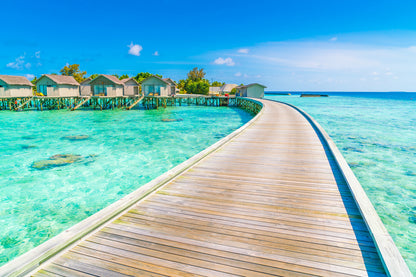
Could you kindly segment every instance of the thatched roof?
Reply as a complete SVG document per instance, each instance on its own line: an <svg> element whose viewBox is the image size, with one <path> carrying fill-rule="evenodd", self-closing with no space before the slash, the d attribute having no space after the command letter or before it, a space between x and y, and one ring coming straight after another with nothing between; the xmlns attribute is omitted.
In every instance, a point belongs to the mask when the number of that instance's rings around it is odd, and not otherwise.
<svg viewBox="0 0 416 277"><path fill-rule="evenodd" d="M170 85L169 81L166 81L166 80L159 77L155 75L152 75L150 76L141 82L142 83L148 80L148 79L155 78L156 78L165 83L169 85Z"/></svg>
<svg viewBox="0 0 416 277"><path fill-rule="evenodd" d="M95 85L98 81L96 81L100 78L105 78L114 84L115 84L119 85L124 86L124 83L116 77L112 75L101 74L97 76L97 77L90 81L90 82L91 85Z"/></svg>
<svg viewBox="0 0 416 277"><path fill-rule="evenodd" d="M170 83L172 85L176 85L174 86L178 85L170 78L164 78L163 80L166 82Z"/></svg>
<svg viewBox="0 0 416 277"><path fill-rule="evenodd" d="M54 82L59 85L68 85L79 86L79 84L72 76L56 75L49 74L45 74L36 81L39 82L42 78L46 77L53 81Z"/></svg>
<svg viewBox="0 0 416 277"><path fill-rule="evenodd" d="M90 77L86 79L81 82L80 85L87 85L91 82L92 78Z"/></svg>
<svg viewBox="0 0 416 277"><path fill-rule="evenodd" d="M125 84L115 76L111 75L108 75L102 74L97 77L102 76L108 79L114 83L116 84L123 85Z"/></svg>
<svg viewBox="0 0 416 277"><path fill-rule="evenodd" d="M214 87L210 86L209 88L209 92L220 92L220 87Z"/></svg>
<svg viewBox="0 0 416 277"><path fill-rule="evenodd" d="M257 83L251 83L251 84L235 87L238 88L245 88L250 87L254 85L258 85L264 88L268 88L267 87L261 84Z"/></svg>
<svg viewBox="0 0 416 277"><path fill-rule="evenodd" d="M10 85L31 86L35 86L25 77L21 76L1 75L0 75L0 80L1 80L7 84Z"/></svg>
<svg viewBox="0 0 416 277"><path fill-rule="evenodd" d="M135 82L134 83L138 85L138 82L132 77L128 78L126 78L121 80L122 83L124 84L131 80Z"/></svg>
<svg viewBox="0 0 416 277"><path fill-rule="evenodd" d="M239 85L235 84L225 84L222 86L221 87L220 91L225 92L231 92L232 90L233 89L237 87Z"/></svg>

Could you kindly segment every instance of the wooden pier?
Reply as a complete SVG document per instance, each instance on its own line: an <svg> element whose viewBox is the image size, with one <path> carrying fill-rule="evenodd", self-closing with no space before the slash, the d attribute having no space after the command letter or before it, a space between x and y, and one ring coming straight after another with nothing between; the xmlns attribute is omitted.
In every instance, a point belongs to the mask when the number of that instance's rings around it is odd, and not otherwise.
<svg viewBox="0 0 416 277"><path fill-rule="evenodd" d="M37 110L41 111L48 110L75 110L80 108L96 110L113 109L122 109L128 107L140 97L138 96L106 97L98 96L61 97L32 96L34 97L0 97L0 110L20 111L29 110Z"/></svg>
<svg viewBox="0 0 416 277"><path fill-rule="evenodd" d="M59 110L66 109L72 111L82 109L96 110L119 109L123 109L130 110L134 108L154 109L161 108L165 108L169 106L188 106L192 105L203 106L237 106L237 97L223 97L196 95L180 95L173 97L145 96L139 96L128 96L116 97L94 96L64 97L47 97L43 96L23 97L0 97L0 110L20 111L29 110Z"/></svg>
<svg viewBox="0 0 416 277"><path fill-rule="evenodd" d="M245 126L194 157L110 206L0 269L0 273L20 274L27 273L36 276L292 276L412 276L396 248L386 254L383 248L391 242L382 227L374 228L377 214L368 219L371 208L362 195L357 195L338 155L313 122L295 109L284 104L261 99L263 110Z"/></svg>

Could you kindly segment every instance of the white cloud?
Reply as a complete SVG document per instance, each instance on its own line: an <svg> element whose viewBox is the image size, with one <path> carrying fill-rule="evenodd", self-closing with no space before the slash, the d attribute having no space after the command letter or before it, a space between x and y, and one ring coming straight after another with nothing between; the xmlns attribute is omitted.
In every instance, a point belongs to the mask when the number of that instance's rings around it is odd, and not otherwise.
<svg viewBox="0 0 416 277"><path fill-rule="evenodd" d="M156 51L152 54L155 56L159 56L159 52L157 51Z"/></svg>
<svg viewBox="0 0 416 277"><path fill-rule="evenodd" d="M416 46L412 46L408 47L408 50L414 52L416 52Z"/></svg>
<svg viewBox="0 0 416 277"><path fill-rule="evenodd" d="M243 76L242 75L242 73L240 72L238 72L233 75L237 77Z"/></svg>
<svg viewBox="0 0 416 277"><path fill-rule="evenodd" d="M338 40L338 37L333 37L328 41L332 41L333 42Z"/></svg>
<svg viewBox="0 0 416 277"><path fill-rule="evenodd" d="M35 75L31 74L26 74L25 77L30 80L34 79Z"/></svg>
<svg viewBox="0 0 416 277"><path fill-rule="evenodd" d="M232 59L232 58L229 57L224 59L220 57L218 58L214 61L214 64L221 65L233 66L235 65L235 63Z"/></svg>
<svg viewBox="0 0 416 277"><path fill-rule="evenodd" d="M128 45L129 49L128 54L136 56L140 56L140 53L142 50L143 49L141 45L137 44L133 44L133 43L132 41L130 45Z"/></svg>
<svg viewBox="0 0 416 277"><path fill-rule="evenodd" d="M238 53L247 54L249 53L249 49L247 48L242 48L237 51Z"/></svg>
<svg viewBox="0 0 416 277"><path fill-rule="evenodd" d="M9 62L11 63L6 64L6 67L13 68L13 69L22 70L25 65L25 54L21 56L17 58L16 58L14 62ZM29 66L30 68L30 63Z"/></svg>
<svg viewBox="0 0 416 277"><path fill-rule="evenodd" d="M26 55L26 53L25 53L17 58L12 62L6 63L6 67L18 70L30 69L32 66L32 64L36 64L37 66L41 66L40 60L40 51L38 51L31 55Z"/></svg>

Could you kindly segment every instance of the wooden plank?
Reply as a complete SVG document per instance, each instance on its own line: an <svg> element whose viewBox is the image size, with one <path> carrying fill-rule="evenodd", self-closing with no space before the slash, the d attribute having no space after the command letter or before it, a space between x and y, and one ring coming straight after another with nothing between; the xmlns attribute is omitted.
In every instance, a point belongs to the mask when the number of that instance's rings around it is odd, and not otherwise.
<svg viewBox="0 0 416 277"><path fill-rule="evenodd" d="M242 234L246 233L252 235L258 235L263 236L263 239L267 238L272 241L279 241L280 232L274 225L267 226L257 225L255 221L252 221L252 224L230 220L226 217L218 218L199 216L201 214L195 213L175 213L171 212L161 213L160 210L155 209L150 211L155 211L155 213L149 213L149 211L138 213L136 211L132 211L125 215L126 217L141 218L149 217L153 220L165 220L173 223L178 222L187 222L204 226L208 225L212 228L212 226L216 226L221 229L217 232L225 232L228 230L236 230ZM293 239L301 245L305 243L310 244L312 242L303 241L297 236ZM316 249L322 249L322 244L317 244ZM311 229L315 228L319 230L317 226L314 226L309 228ZM322 229L330 229L323 225ZM338 232L344 231L349 229L341 229ZM296 226L296 224L291 223L288 228L292 225ZM283 239L278 243L285 243ZM344 253L344 251L340 251L340 253ZM329 228L333 230L336 228ZM352 235L354 234L346 233Z"/></svg>
<svg viewBox="0 0 416 277"><path fill-rule="evenodd" d="M78 109L79 108L88 101L90 100L91 96L86 97L85 99L81 99L80 103L76 105L76 106L71 109L71 111L74 111Z"/></svg>
<svg viewBox="0 0 416 277"><path fill-rule="evenodd" d="M365 266L361 263L355 263L349 260L340 261L332 256L338 256L329 252L325 255L319 256L317 251L310 251L310 254L299 249L295 252L292 251L296 248L284 247L278 243L262 240L260 236L254 235L246 237L242 236L240 233L231 231L228 235L226 231L213 231L212 229L207 231L202 227L182 223L177 225L173 222L168 223L164 222L161 223L155 220L150 221L146 221L138 219L123 217L124 222L128 222L145 229L146 228L150 229L163 230L163 232L168 232L177 236L185 236L190 237L201 236L209 238L210 240L222 245L228 245L241 248L245 248L250 245L250 249L261 249L268 253L272 253L276 255L311 261L334 264L341 264L347 267L352 268L364 269L365 267L369 267L373 268L372 264L368 262ZM187 233L178 233L186 227Z"/></svg>
<svg viewBox="0 0 416 277"><path fill-rule="evenodd" d="M125 258L120 260L123 262L126 258L134 265L144 259L153 259L155 264L163 265L169 262L169 266L173 268L177 267L182 269L186 264L186 270L194 274L200 274L204 276L229 276L229 274L233 275L248 276L271 276L271 275L238 267L228 261L227 263L221 263L212 256L207 259L199 258L194 252L194 255L187 255L182 251L167 251L166 247L163 250L159 249L153 245L144 244L140 245L136 243L132 244L125 241L121 242L116 240L110 240L106 238L96 236L93 238L83 243L83 246L100 251L96 256L107 257L107 255L117 255ZM73 251L81 251L80 247ZM90 250L88 253L94 254L94 252ZM167 271L166 274L172 274L172 272ZM87 251L84 248L82 251Z"/></svg>
<svg viewBox="0 0 416 277"><path fill-rule="evenodd" d="M145 271L119 263L118 264L119 260L108 261L100 257L85 255L82 253L78 253L74 251L70 251L61 257L55 264L60 264L64 266L73 270L82 272L97 276L121 277L126 276L162 276L160 275Z"/></svg>
<svg viewBox="0 0 416 277"><path fill-rule="evenodd" d="M90 274L89 274L71 269L65 267L59 266L61 265L50 264L47 269L48 270L40 270L46 272L49 274L51 274L54 276L71 276L84 277L95 276ZM34 275L37 276L37 273Z"/></svg>
<svg viewBox="0 0 416 277"><path fill-rule="evenodd" d="M248 244L240 239L236 238L228 239L217 239L214 234L201 236L201 232L195 233L190 232L184 233L183 232L188 229L182 228L182 232L176 228L168 228L165 226L162 228L147 227L143 225L138 225L125 222L119 222L120 228L134 232L140 233L147 228L150 233L155 233L159 237L168 236L175 240L180 239L183 241L190 239L194 241L199 245L203 245L207 244L215 249L259 257L272 260L280 263L280 268L285 268L289 270L293 269L295 264L303 269L305 274L314 274L318 275L324 272L334 274L350 274L358 276L365 275L365 271L348 267L344 267L342 264L336 263L335 264L318 262L291 256L275 252L269 248L251 244Z"/></svg>
<svg viewBox="0 0 416 277"><path fill-rule="evenodd" d="M305 247L305 242L301 242L292 237L292 240L287 239L283 240L275 236L271 236L270 233L251 232L251 229L245 228L240 228L223 224L219 224L215 222L211 221L210 222L198 220L194 218L188 219L180 217L181 216L176 217L174 222L167 217L163 217L159 214L156 216L132 215L132 213L127 214L132 217L134 222L134 220L142 220L156 222L169 225L180 226L191 228L195 228L217 234L236 236L249 239L256 239L265 242L270 242L273 247L297 252L306 253L326 257L335 257L339 259L362 261L362 257L365 256L370 259L374 259L378 260L380 258L374 253L366 253L363 251L345 251L345 247L342 252L340 248L333 247L331 251L328 246L324 247L324 245L307 243L308 248Z"/></svg>
<svg viewBox="0 0 416 277"><path fill-rule="evenodd" d="M243 268L262 273L277 275L288 275L296 273L296 275L303 276L307 276L299 272L289 271L265 265L263 265L262 261L249 256L235 254L210 248L183 243L175 241L162 239L157 237L147 236L143 234L139 235L132 233L109 228L104 231L97 234L97 237L105 238L113 240L154 249L158 249L164 252L176 253L192 257L196 257L208 260L214 260L219 263L232 265L236 267Z"/></svg>
<svg viewBox="0 0 416 277"><path fill-rule="evenodd" d="M235 218L240 218L248 220L252 219L265 222L285 222L288 224L294 224L297 226L306 226L313 229L330 228L334 228L344 230L352 230L353 228L357 231L367 231L366 226L363 220L356 220L349 222L338 220L317 218L319 219L311 218L305 215L295 215L280 213L265 211L258 212L245 208L226 207L226 213L221 214L222 217L217 217L217 220L227 221L228 225L239 220L232 220ZM182 215L194 216L197 218L208 220L213 220L215 219L215 212L224 212L224 208L221 206L209 206L205 208L213 213L203 213L189 209L182 209L182 206L157 205L153 202L148 202L135 209L130 210L130 213L137 213L142 214L148 211L155 211L163 215L168 215L177 216ZM226 219L221 218L226 216Z"/></svg>

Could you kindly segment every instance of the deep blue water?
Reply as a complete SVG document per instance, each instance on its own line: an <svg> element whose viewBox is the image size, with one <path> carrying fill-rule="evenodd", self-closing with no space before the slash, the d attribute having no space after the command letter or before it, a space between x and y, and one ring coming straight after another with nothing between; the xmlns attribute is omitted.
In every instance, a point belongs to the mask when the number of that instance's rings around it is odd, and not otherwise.
<svg viewBox="0 0 416 277"><path fill-rule="evenodd" d="M289 93L293 95L308 94L325 94L331 96L345 96L349 97L370 98L388 99L405 100L411 100L416 101L416 92L327 92L305 91L300 92L282 91L266 91L265 94L268 95L273 95L273 93Z"/></svg>

